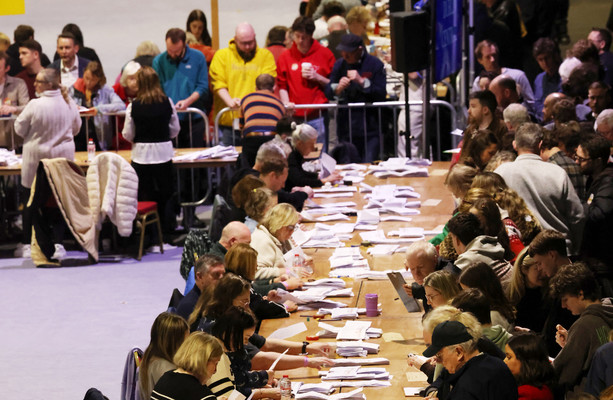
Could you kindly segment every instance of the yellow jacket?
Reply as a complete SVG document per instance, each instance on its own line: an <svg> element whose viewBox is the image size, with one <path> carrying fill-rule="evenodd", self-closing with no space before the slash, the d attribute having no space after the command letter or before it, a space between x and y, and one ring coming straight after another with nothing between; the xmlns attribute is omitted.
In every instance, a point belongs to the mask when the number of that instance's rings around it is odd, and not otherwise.
<svg viewBox="0 0 613 400"><path fill-rule="evenodd" d="M216 52L210 65L209 69L214 95L214 111L215 115L222 109L226 107L224 101L219 97L218 92L221 88L226 88L232 98L241 98L250 93L256 91L255 81L258 76L265 73L276 77L276 65L273 55L267 49L261 48L257 48L254 58L248 62L245 62L238 53L234 39L231 39L227 48L221 49ZM225 113L220 121L220 125L232 126L232 120L239 117L238 109L236 112L231 112Z"/></svg>

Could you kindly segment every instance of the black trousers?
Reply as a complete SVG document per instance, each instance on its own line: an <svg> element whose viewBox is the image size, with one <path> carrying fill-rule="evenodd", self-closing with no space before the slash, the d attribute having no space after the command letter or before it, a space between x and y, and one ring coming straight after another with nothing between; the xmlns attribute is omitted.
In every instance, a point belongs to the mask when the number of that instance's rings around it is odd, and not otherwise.
<svg viewBox="0 0 613 400"><path fill-rule="evenodd" d="M174 168L171 161L159 164L140 164L131 162L139 178L138 197L138 201L156 201L162 227L164 232L172 231L174 228L174 219L175 217L173 200L175 191Z"/></svg>

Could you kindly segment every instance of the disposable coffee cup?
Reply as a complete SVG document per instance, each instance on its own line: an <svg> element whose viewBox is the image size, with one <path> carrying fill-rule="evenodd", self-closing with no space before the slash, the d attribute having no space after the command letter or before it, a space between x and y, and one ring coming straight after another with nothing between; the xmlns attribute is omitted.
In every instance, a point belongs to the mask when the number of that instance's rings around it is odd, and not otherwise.
<svg viewBox="0 0 613 400"><path fill-rule="evenodd" d="M369 317L374 317L378 315L378 295L375 293L371 294L366 294L365 296L366 308L366 315Z"/></svg>
<svg viewBox="0 0 613 400"><path fill-rule="evenodd" d="M303 73L307 70L310 70L312 68L312 64L309 62L303 62L301 65L301 70Z"/></svg>

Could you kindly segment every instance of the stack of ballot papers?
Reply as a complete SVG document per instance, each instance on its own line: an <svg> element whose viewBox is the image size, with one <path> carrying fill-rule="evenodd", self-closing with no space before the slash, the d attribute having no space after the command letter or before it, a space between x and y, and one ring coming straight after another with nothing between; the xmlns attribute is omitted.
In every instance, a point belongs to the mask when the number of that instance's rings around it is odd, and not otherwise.
<svg viewBox="0 0 613 400"><path fill-rule="evenodd" d="M396 270L374 271L366 271L359 273L357 273L354 278L355 279L382 280L387 280L389 279L387 275L390 272L400 272L405 280L412 278L411 272L403 269L401 270Z"/></svg>
<svg viewBox="0 0 613 400"><path fill-rule="evenodd" d="M307 290L289 292L283 289L277 289L277 295L281 297L282 301L286 301L289 300L294 302L299 305L318 303L327 297L351 297L354 295L351 288L339 288L323 286L316 286L305 289Z"/></svg>
<svg viewBox="0 0 613 400"><path fill-rule="evenodd" d="M319 322L318 326L323 329L316 334L321 338L335 338L338 340L348 340L359 341L363 339L367 339L379 337L382 335L382 329L370 327L372 321L347 321L343 327L339 327L323 322ZM356 342L347 342L351 344Z"/></svg>
<svg viewBox="0 0 613 400"><path fill-rule="evenodd" d="M424 228L418 227L402 227L397 230L388 232L388 236L398 236L402 238L415 238L424 239Z"/></svg>
<svg viewBox="0 0 613 400"><path fill-rule="evenodd" d="M362 164L350 163L352 164L340 164L336 165L336 170L343 171L351 171L349 170L356 171L365 171L367 170L367 166Z"/></svg>
<svg viewBox="0 0 613 400"><path fill-rule="evenodd" d="M320 286L331 287L339 289L346 287L346 283L344 280L337 278L325 278L312 281L303 283L303 287L313 287Z"/></svg>
<svg viewBox="0 0 613 400"><path fill-rule="evenodd" d="M319 222L315 224L315 229L321 231L330 232L340 240L343 241L348 241L353 237L352 233L355 227L355 223L337 223L330 225Z"/></svg>
<svg viewBox="0 0 613 400"><path fill-rule="evenodd" d="M357 219L355 229L364 230L371 230L376 228L380 220L379 211L378 209L364 209L357 212Z"/></svg>
<svg viewBox="0 0 613 400"><path fill-rule="evenodd" d="M396 238L386 238L385 234L383 230L377 230L375 231L371 231L361 232L360 235L363 241L369 242L373 244L386 244L405 243L409 243L420 240L424 239L423 233L421 236L402 237Z"/></svg>
<svg viewBox="0 0 613 400"><path fill-rule="evenodd" d="M311 383L307 384L300 382L295 381L291 381L292 387L292 394L297 395L298 393L315 392L323 394L332 394L335 389L331 384L325 382L319 383Z"/></svg>
<svg viewBox="0 0 613 400"><path fill-rule="evenodd" d="M238 157L239 154L233 146L225 146L219 145L204 150L191 152L177 156L173 157L173 161L191 161L205 159L211 159L229 157L234 158Z"/></svg>
<svg viewBox="0 0 613 400"><path fill-rule="evenodd" d="M352 391L340 393L329 395L323 394L319 392L314 391L308 392L300 392L295 395L295 399L300 400L314 399L315 400L365 400L366 396L362 392L362 387L359 388Z"/></svg>
<svg viewBox="0 0 613 400"><path fill-rule="evenodd" d="M322 377L322 381L339 380L343 380L347 379L354 380L368 380L372 379L385 380L389 380L390 375L384 367L372 367L350 366L344 367L333 367L326 371L319 371L319 375Z"/></svg>
<svg viewBox="0 0 613 400"><path fill-rule="evenodd" d="M16 155L14 150L9 151L8 149L4 148L0 148L0 166L10 166L19 164L21 162L21 158Z"/></svg>
<svg viewBox="0 0 613 400"><path fill-rule="evenodd" d="M349 192L354 193L358 191L358 189L356 186L338 185L327 185L327 184L323 186L322 187L313 189L314 194L321 193L334 193Z"/></svg>
<svg viewBox="0 0 613 400"><path fill-rule="evenodd" d="M380 357L361 357L359 358L338 358L332 360L335 366L366 365L389 365L390 361L386 358Z"/></svg>
<svg viewBox="0 0 613 400"><path fill-rule="evenodd" d="M318 310L317 315L331 315L331 320L354 319L358 318L359 314L366 314L366 309L364 308L360 309L356 308L352 308L346 307L348 308L330 309L322 309L324 308Z"/></svg>
<svg viewBox="0 0 613 400"><path fill-rule="evenodd" d="M375 354L379 352L379 344L360 341L348 341L346 342L337 342L336 351L338 355L346 357L364 357L368 354Z"/></svg>
<svg viewBox="0 0 613 400"><path fill-rule="evenodd" d="M363 197L366 199L372 199L380 201L387 199L403 197L406 198L421 198L420 194L414 191L414 189L410 186L398 186L393 184L385 185L378 185L373 187L363 182L360 185L360 193L368 193Z"/></svg>

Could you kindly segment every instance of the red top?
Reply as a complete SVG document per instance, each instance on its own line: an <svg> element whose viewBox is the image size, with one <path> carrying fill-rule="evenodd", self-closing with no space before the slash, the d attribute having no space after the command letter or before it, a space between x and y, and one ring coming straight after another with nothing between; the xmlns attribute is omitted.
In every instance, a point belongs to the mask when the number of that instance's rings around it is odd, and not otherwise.
<svg viewBox="0 0 613 400"><path fill-rule="evenodd" d="M277 64L277 86L288 91L290 101L296 104L318 104L327 103L328 100L324 93L324 88L315 81L304 79L302 76L302 70L301 63L306 62L311 63L316 72L325 77L329 77L333 67L335 60L333 53L327 48L320 45L318 41L314 40L309 51L305 54L300 53L295 43L291 47L280 55ZM313 110L308 112L308 118L314 118L319 114L319 110ZM296 115L301 117L305 115L305 110L297 110Z"/></svg>
<svg viewBox="0 0 613 400"><path fill-rule="evenodd" d="M553 400L553 395L551 391L548 386L544 385L540 388L534 386L528 385L523 385L518 387L518 400Z"/></svg>

